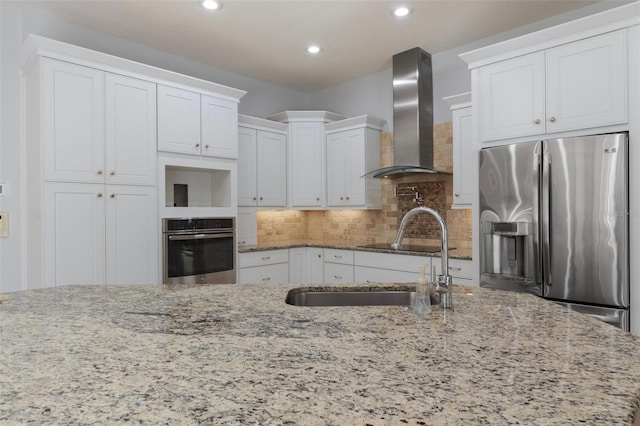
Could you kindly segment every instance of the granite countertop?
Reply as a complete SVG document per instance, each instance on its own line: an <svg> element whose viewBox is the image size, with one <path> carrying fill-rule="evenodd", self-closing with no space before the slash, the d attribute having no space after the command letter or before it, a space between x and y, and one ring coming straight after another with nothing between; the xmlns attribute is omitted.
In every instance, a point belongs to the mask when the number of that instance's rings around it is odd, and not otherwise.
<svg viewBox="0 0 640 426"><path fill-rule="evenodd" d="M238 253L244 253L268 250L293 248L300 247L314 247L336 249L365 251L391 254L418 255L433 257L440 257L440 247L430 246L405 245L403 249L395 250L385 244L357 245L358 246L339 244L286 244L284 245L264 245L238 246ZM453 247L449 249L449 256L451 259L472 260L470 250L457 249Z"/></svg>
<svg viewBox="0 0 640 426"><path fill-rule="evenodd" d="M0 295L0 424L225 424L375 425L530 424L632 424L640 396L640 343L637 338L611 326L530 295L467 287L455 287L454 311L435 309L428 317L418 318L402 307L301 307L285 305L284 298L292 285L269 286L245 285L155 286L73 286Z"/></svg>

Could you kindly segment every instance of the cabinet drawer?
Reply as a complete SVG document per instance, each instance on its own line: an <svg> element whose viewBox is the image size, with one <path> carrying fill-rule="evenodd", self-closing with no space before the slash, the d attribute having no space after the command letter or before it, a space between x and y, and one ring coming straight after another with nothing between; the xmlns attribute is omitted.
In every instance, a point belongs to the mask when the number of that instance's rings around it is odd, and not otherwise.
<svg viewBox="0 0 640 426"><path fill-rule="evenodd" d="M288 249L279 249L277 250L269 250L245 253L240 253L238 262L239 268L243 268L283 263L288 263L289 260Z"/></svg>
<svg viewBox="0 0 640 426"><path fill-rule="evenodd" d="M427 272L429 271L431 263L431 258L426 256L405 255L395 254L379 253L360 251L355 252L355 265L362 266L410 272L416 273L416 277L419 270L419 265L425 264Z"/></svg>
<svg viewBox="0 0 640 426"><path fill-rule="evenodd" d="M287 284L289 281L289 270L288 263L281 263L277 264L245 268L239 269L239 283L244 284Z"/></svg>
<svg viewBox="0 0 640 426"><path fill-rule="evenodd" d="M326 284L350 283L354 282L354 267L350 265L331 263L324 263L324 279Z"/></svg>
<svg viewBox="0 0 640 426"><path fill-rule="evenodd" d="M471 280L473 277L472 265L472 261L468 260L454 259L449 259L449 267L450 273L453 277L467 279Z"/></svg>
<svg viewBox="0 0 640 426"><path fill-rule="evenodd" d="M359 266L355 266L355 282L360 283L415 283L418 277L418 272L412 273L414 272L399 271L377 268Z"/></svg>
<svg viewBox="0 0 640 426"><path fill-rule="evenodd" d="M354 252L350 250L330 249L324 249L324 261L327 262L344 264L353 265L354 263Z"/></svg>

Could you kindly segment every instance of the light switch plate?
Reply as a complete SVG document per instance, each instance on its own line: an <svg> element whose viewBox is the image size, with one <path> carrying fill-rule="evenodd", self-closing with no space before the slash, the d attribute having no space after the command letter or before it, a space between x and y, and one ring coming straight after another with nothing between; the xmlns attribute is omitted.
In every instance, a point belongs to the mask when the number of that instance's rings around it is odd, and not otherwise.
<svg viewBox="0 0 640 426"><path fill-rule="evenodd" d="M8 237L9 228L8 223L9 219L9 215L8 212L4 211L0 213L0 237Z"/></svg>

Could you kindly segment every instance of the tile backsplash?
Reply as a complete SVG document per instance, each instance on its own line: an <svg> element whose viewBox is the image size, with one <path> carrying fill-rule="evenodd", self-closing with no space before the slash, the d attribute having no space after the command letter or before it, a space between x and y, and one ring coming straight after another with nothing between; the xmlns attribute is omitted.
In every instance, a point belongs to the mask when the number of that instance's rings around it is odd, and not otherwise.
<svg viewBox="0 0 640 426"><path fill-rule="evenodd" d="M359 245L377 243L391 243L395 238L398 226L403 214L411 208L421 204L412 196L394 196L394 185L399 188L415 187L424 201L424 205L434 208L445 217L448 229L450 247L471 251L471 209L450 209L453 199L453 188L452 175L444 174L427 174L423 175L411 175L396 179L382 181L382 210L272 210L258 211L258 245L311 244ZM407 231L405 240L406 244L417 244L431 245L440 243L440 230L436 221L425 215L415 216ZM438 169L452 171L452 128L451 123L434 124L434 162ZM393 165L393 142L391 133L383 133L381 139L381 166Z"/></svg>

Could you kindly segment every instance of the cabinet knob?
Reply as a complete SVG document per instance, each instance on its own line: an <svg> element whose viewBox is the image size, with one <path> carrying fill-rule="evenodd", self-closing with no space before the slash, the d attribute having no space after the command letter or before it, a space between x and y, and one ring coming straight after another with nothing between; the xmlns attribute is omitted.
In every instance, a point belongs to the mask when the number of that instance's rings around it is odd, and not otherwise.
<svg viewBox="0 0 640 426"><path fill-rule="evenodd" d="M260 197L259 200L262 201L263 199L263 197Z"/></svg>
<svg viewBox="0 0 640 426"><path fill-rule="evenodd" d="M340 197L340 200L344 200L344 198L342 197Z"/></svg>
<svg viewBox="0 0 640 426"><path fill-rule="evenodd" d="M320 198L318 197L315 199L318 201L320 201Z"/></svg>
<svg viewBox="0 0 640 426"><path fill-rule="evenodd" d="M112 176L116 175L115 174L115 171L112 170L112 172L111 170L109 174Z"/></svg>
<svg viewBox="0 0 640 426"><path fill-rule="evenodd" d="M346 196L346 200L349 200L351 198L347 197Z"/></svg>
<svg viewBox="0 0 640 426"><path fill-rule="evenodd" d="M552 117L548 120L551 122L555 122L556 120L556 118L554 117Z"/></svg>
<svg viewBox="0 0 640 426"><path fill-rule="evenodd" d="M317 258L322 258L322 255L320 254L316 255L319 257Z"/></svg>
<svg viewBox="0 0 640 426"><path fill-rule="evenodd" d="M208 149L209 147L209 146L207 143L205 146L205 149Z"/></svg>
<svg viewBox="0 0 640 426"><path fill-rule="evenodd" d="M534 124L540 124L541 122L541 120L539 119L535 119L534 122Z"/></svg>
<svg viewBox="0 0 640 426"><path fill-rule="evenodd" d="M457 197L459 197L459 193L457 193L453 194Z"/></svg>
<svg viewBox="0 0 640 426"><path fill-rule="evenodd" d="M111 195L110 193L110 198L115 198L115 194L113 192Z"/></svg>
<svg viewBox="0 0 640 426"><path fill-rule="evenodd" d="M198 148L200 147L200 144L196 144L195 147Z"/></svg>
<svg viewBox="0 0 640 426"><path fill-rule="evenodd" d="M97 197L100 198L104 195L101 193L97 193Z"/></svg>
<svg viewBox="0 0 640 426"><path fill-rule="evenodd" d="M97 175L102 175L103 171L99 169L99 170L96 171Z"/></svg>
<svg viewBox="0 0 640 426"><path fill-rule="evenodd" d="M253 201L256 201L257 198L255 197L253 197Z"/></svg>

